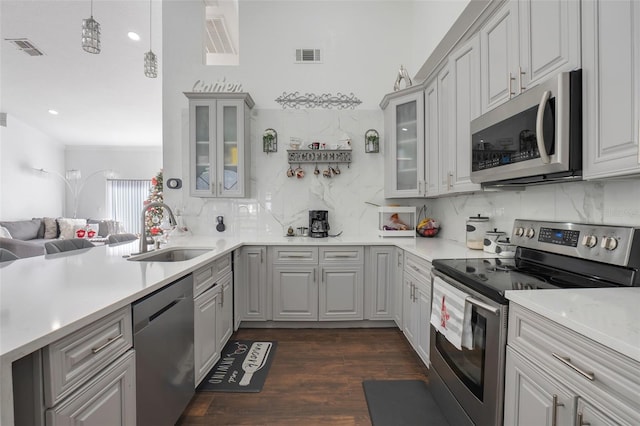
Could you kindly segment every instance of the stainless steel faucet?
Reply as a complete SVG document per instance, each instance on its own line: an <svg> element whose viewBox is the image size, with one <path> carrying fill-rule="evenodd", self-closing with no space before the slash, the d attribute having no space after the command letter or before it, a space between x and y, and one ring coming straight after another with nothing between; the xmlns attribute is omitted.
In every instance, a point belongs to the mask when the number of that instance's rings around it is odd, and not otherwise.
<svg viewBox="0 0 640 426"><path fill-rule="evenodd" d="M140 239L140 243L139 252L143 253L147 252L147 242L145 228L145 215L146 211L150 208L157 207L161 207L167 210L169 214L169 221L170 225L175 226L177 225L177 222L172 211L169 206L161 202L152 202L145 206L144 207L141 214L141 224L142 234Z"/></svg>

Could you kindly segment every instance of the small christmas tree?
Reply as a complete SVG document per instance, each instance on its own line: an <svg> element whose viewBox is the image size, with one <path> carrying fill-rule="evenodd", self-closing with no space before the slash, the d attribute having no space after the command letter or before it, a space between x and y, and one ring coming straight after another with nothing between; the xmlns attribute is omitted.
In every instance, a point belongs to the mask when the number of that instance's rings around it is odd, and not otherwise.
<svg viewBox="0 0 640 426"><path fill-rule="evenodd" d="M159 235L163 233L161 226L160 227L163 217L163 207L152 207L145 211L145 225L144 234L154 236ZM149 197L144 202L144 206L148 206L150 203L157 202L163 202L163 171L161 170L152 178Z"/></svg>

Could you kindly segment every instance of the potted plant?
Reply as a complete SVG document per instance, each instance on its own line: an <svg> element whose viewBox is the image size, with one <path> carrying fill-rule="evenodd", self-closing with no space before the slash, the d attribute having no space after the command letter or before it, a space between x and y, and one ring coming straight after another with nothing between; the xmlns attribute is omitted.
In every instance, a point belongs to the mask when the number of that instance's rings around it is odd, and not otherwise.
<svg viewBox="0 0 640 426"><path fill-rule="evenodd" d="M263 152L269 153L270 152L277 152L277 133L274 129L270 129L270 128L264 131L263 138Z"/></svg>
<svg viewBox="0 0 640 426"><path fill-rule="evenodd" d="M365 134L365 141L366 143L365 148L365 152L370 153L375 153L379 152L379 135L377 131L373 129L369 129Z"/></svg>

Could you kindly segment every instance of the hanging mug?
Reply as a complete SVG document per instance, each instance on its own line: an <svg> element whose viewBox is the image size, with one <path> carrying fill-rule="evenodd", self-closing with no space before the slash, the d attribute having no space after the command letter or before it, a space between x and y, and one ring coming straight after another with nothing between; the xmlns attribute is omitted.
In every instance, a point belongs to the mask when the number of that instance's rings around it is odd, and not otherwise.
<svg viewBox="0 0 640 426"><path fill-rule="evenodd" d="M296 170L295 168L295 175L298 179L302 179L305 175L305 174L304 170L300 167L299 166Z"/></svg>

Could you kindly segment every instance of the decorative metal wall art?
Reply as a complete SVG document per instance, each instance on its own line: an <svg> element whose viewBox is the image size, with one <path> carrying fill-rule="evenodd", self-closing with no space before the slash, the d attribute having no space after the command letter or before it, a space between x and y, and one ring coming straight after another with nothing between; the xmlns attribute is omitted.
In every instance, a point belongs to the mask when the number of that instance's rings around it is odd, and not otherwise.
<svg viewBox="0 0 640 426"><path fill-rule="evenodd" d="M300 164L303 163L346 163L348 164L352 162L351 150L287 150L289 164L296 163Z"/></svg>
<svg viewBox="0 0 640 426"><path fill-rule="evenodd" d="M269 128L264 131L263 136L263 152L267 153L273 152L277 152L277 131L271 128Z"/></svg>
<svg viewBox="0 0 640 426"><path fill-rule="evenodd" d="M338 109L345 109L349 108L353 109L363 102L352 93L348 95L340 93L335 95L329 94L322 94L318 95L311 93L306 93L303 95L298 92L289 93L283 92L282 95L275 99L276 102L282 105L283 109L290 108L325 108L330 109L334 107Z"/></svg>
<svg viewBox="0 0 640 426"><path fill-rule="evenodd" d="M365 132L365 153L379 153L379 133L374 129L370 129Z"/></svg>
<svg viewBox="0 0 640 426"><path fill-rule="evenodd" d="M405 88L412 86L412 82L407 70L401 64L398 74L397 78L394 85L394 91L396 91L400 90L400 84L402 80L405 80Z"/></svg>

